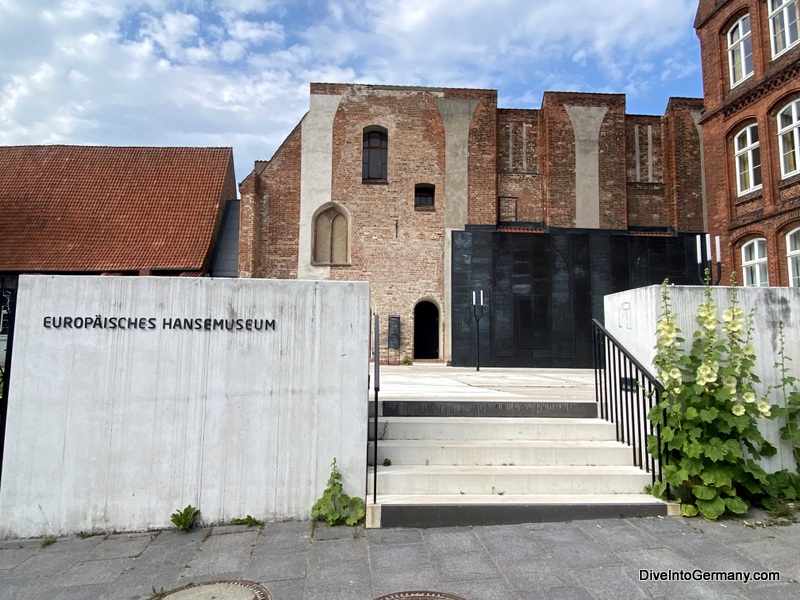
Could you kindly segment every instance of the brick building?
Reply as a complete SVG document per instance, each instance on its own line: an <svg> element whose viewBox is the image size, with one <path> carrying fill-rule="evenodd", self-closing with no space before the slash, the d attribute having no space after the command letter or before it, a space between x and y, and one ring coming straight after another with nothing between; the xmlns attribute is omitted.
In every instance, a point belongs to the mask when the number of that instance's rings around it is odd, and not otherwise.
<svg viewBox="0 0 800 600"><path fill-rule="evenodd" d="M701 46L705 107L701 122L705 152L708 224L711 235L720 236L722 249L723 282L735 271L739 282L748 285L800 286L800 46L798 34L798 0L700 0L695 23Z"/></svg>
<svg viewBox="0 0 800 600"><path fill-rule="evenodd" d="M370 280L373 309L381 316L384 347L391 346L387 359L453 359L454 364L469 364L474 330L472 299L485 298L487 336L480 342L483 364L584 365L585 350L575 359L574 345L585 346L585 341L559 340L564 314L602 317L602 293L662 279L696 277L694 246L682 232L704 232L700 132L701 99L672 98L664 116L627 115L623 94L546 93L540 110L499 109L495 90L403 87L312 83L309 111L269 161L256 161L254 171L240 184L241 204L239 271L242 277ZM385 325L389 316L399 316L399 344L390 344ZM572 345L572 350L557 350L558 344Z"/></svg>

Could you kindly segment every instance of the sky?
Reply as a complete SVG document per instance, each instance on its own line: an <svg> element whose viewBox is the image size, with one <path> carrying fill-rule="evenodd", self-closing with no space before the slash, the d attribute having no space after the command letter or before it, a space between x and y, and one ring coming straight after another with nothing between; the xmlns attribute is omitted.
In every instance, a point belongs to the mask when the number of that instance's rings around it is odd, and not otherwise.
<svg viewBox="0 0 800 600"><path fill-rule="evenodd" d="M495 89L500 108L539 108L544 91L626 93L627 113L662 115L671 96L702 97L699 44L692 25L698 0L382 0L0 0L0 145L63 144L131 146L232 146L238 182L252 170L254 160L268 160L308 109L310 82L331 82Z"/></svg>

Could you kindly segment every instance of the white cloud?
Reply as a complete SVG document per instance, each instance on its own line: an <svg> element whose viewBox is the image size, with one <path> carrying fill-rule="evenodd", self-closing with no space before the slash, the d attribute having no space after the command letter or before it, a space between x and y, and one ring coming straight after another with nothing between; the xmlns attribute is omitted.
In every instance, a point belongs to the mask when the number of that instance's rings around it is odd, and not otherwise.
<svg viewBox="0 0 800 600"><path fill-rule="evenodd" d="M234 145L239 180L257 158L268 158L306 110L310 81L326 81L493 88L499 91L501 106L537 106L545 89L627 92L629 104L648 101L663 108L669 95L688 95L683 88L699 89L698 43L691 27L697 0L574 0L570 3L553 0L368 0L25 0L0 0L0 143L60 143Z"/></svg>

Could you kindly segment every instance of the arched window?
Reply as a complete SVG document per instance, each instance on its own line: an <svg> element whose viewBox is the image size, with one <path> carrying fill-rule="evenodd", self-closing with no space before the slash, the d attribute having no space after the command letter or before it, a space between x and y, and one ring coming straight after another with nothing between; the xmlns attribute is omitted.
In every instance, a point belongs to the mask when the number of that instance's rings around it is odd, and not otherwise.
<svg viewBox="0 0 800 600"><path fill-rule="evenodd" d="M772 54L773 58L778 56L797 43L799 39L798 32L798 4L797 0L769 0L769 12Z"/></svg>
<svg viewBox="0 0 800 600"><path fill-rule="evenodd" d="M789 275L789 283L790 287L800 287L800 227L787 234L786 241L788 269Z"/></svg>
<svg viewBox="0 0 800 600"><path fill-rule="evenodd" d="M728 31L727 35L730 82L731 87L738 85L747 78L753 75L753 64L752 45L749 13L739 19Z"/></svg>
<svg viewBox="0 0 800 600"><path fill-rule="evenodd" d="M767 255L766 248L766 240L763 238L758 238L750 241L744 244L741 249L742 255L743 281L745 286L750 286L755 287L768 285Z"/></svg>
<svg viewBox="0 0 800 600"><path fill-rule="evenodd" d="M434 210L435 186L428 184L415 184L415 194L414 205L415 209L424 210Z"/></svg>
<svg viewBox="0 0 800 600"><path fill-rule="evenodd" d="M758 129L756 124L745 126L734 138L734 144L737 179L737 186L738 194L742 195L761 187L762 183L761 178L760 152L759 147Z"/></svg>
<svg viewBox="0 0 800 600"><path fill-rule="evenodd" d="M364 129L362 147L362 180L367 181L384 181L388 179L388 133L384 128L373 126Z"/></svg>
<svg viewBox="0 0 800 600"><path fill-rule="evenodd" d="M335 205L329 207L315 216L314 221L313 263L319 265L344 265L349 264L348 251L349 236L348 227L348 219L342 208Z"/></svg>
<svg viewBox="0 0 800 600"><path fill-rule="evenodd" d="M777 120L781 171L783 179L800 171L800 99L798 99L783 108L777 115Z"/></svg>

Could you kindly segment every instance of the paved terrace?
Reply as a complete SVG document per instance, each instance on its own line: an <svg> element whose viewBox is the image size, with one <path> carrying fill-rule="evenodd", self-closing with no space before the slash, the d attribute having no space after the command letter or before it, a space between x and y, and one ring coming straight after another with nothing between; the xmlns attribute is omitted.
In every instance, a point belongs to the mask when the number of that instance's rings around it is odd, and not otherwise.
<svg viewBox="0 0 800 600"><path fill-rule="evenodd" d="M158 598L152 591L169 591L195 581L244 580L262 584L275 600L370 600L387 594L409 590L426 590L455 594L469 600L640 598L789 600L800 596L800 525L749 527L740 519L715 523L671 517L465 528L365 530L361 528L316 526L309 522L268 523L263 529L238 526L223 526L183 533L172 531L62 538L42 549L40 540L0 541L0 598L7 600L113 600ZM695 574L701 577L719 571L753 577L765 571L779 573L780 582L655 581L640 580L641 570ZM249 600L253 595L201 595L201 586L193 596L183 595L179 600Z"/></svg>

